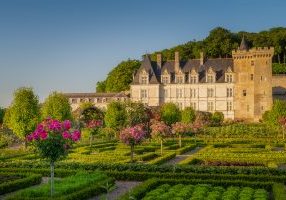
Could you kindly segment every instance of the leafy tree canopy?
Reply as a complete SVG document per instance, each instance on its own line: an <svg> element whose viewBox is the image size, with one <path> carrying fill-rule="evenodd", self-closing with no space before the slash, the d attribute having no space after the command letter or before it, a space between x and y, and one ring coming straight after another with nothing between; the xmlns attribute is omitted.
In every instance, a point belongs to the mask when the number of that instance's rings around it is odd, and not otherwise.
<svg viewBox="0 0 286 200"><path fill-rule="evenodd" d="M55 92L54 92L48 96L45 101L42 108L42 117L44 118L48 118L48 117L62 121L70 119L72 119L71 108L67 97L61 93Z"/></svg>
<svg viewBox="0 0 286 200"><path fill-rule="evenodd" d="M275 100L273 104L272 109L270 111L266 111L263 116L263 121L272 126L277 126L279 125L278 121L280 117L286 117L286 101L280 100Z"/></svg>
<svg viewBox="0 0 286 200"><path fill-rule="evenodd" d="M143 103L131 102L127 102L125 108L126 106L127 120L127 125L130 126L134 126L138 124L146 124L149 120L149 112L146 107L145 107Z"/></svg>
<svg viewBox="0 0 286 200"><path fill-rule="evenodd" d="M24 87L17 89L14 93L14 98L8 112L7 111L7 116L5 120L5 124L9 125L8 126L18 137L23 138L34 130L36 126L39 121L40 116L39 111L39 102L38 98L34 93L32 88L29 88Z"/></svg>
<svg viewBox="0 0 286 200"><path fill-rule="evenodd" d="M186 124L192 123L194 122L196 117L194 109L191 107L186 107L182 112L182 122L184 123L188 123Z"/></svg>
<svg viewBox="0 0 286 200"><path fill-rule="evenodd" d="M127 115L124 104L120 102L112 102L108 104L104 119L106 126L115 130L119 130L123 128L126 124Z"/></svg>
<svg viewBox="0 0 286 200"><path fill-rule="evenodd" d="M1 107L0 108L0 127L3 123L5 113L5 109Z"/></svg>
<svg viewBox="0 0 286 200"><path fill-rule="evenodd" d="M177 105L173 103L167 103L163 105L162 104L161 111L161 118L166 124L170 126L172 124L180 121L181 119L181 112Z"/></svg>

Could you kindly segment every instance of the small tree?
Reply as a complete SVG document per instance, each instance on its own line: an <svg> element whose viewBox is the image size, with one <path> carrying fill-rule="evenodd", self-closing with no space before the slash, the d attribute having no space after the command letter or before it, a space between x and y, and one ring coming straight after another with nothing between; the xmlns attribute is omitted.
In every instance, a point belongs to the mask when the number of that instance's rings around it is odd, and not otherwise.
<svg viewBox="0 0 286 200"><path fill-rule="evenodd" d="M178 136L179 138L179 145L181 149L182 145L181 139L182 135L189 133L191 129L191 126L185 123L181 122L177 122L174 124L172 124L172 130L173 134Z"/></svg>
<svg viewBox="0 0 286 200"><path fill-rule="evenodd" d="M127 116L126 112L125 107L122 103L118 102L112 102L108 104L104 119L106 126L115 130L119 130L118 131L124 127L125 127L126 123Z"/></svg>
<svg viewBox="0 0 286 200"><path fill-rule="evenodd" d="M36 126L39 121L40 116L39 111L39 104L38 98L34 93L32 89L33 88L27 88L23 87L16 90L14 94L14 98L12 103L7 114L7 118L5 120L5 124L7 124L10 129L20 138L24 139L26 136L28 134L34 130ZM26 140L25 142L25 148L26 146Z"/></svg>
<svg viewBox="0 0 286 200"><path fill-rule="evenodd" d="M224 116L222 112L214 112L211 117L211 122L212 126L219 126L223 123L224 119Z"/></svg>
<svg viewBox="0 0 286 200"><path fill-rule="evenodd" d="M180 120L184 123L186 123L190 124L194 122L196 117L194 109L191 107L186 107L182 112L182 120Z"/></svg>
<svg viewBox="0 0 286 200"><path fill-rule="evenodd" d="M47 119L39 124L34 132L27 136L27 141L32 142L36 148L38 152L41 157L48 160L50 164L51 170L51 197L54 193L54 163L58 160L66 156L68 151L72 144L80 139L81 135L80 131L76 130L71 131L71 121L67 120L61 123L60 121L52 119Z"/></svg>
<svg viewBox="0 0 286 200"><path fill-rule="evenodd" d="M142 124L146 125L149 121L149 117L147 108L144 105L144 104L136 102L127 102L125 106L126 111L127 115L127 125L132 127L133 126L140 124Z"/></svg>
<svg viewBox="0 0 286 200"><path fill-rule="evenodd" d="M173 103L165 103L161 108L161 118L166 124L170 126L172 124L177 122L181 120L181 112L179 108Z"/></svg>
<svg viewBox="0 0 286 200"><path fill-rule="evenodd" d="M93 138L98 132L99 128L103 126L103 121L104 115L102 111L98 108L94 106L86 106L84 110L81 112L80 116L80 120L83 125L90 130L90 147L92 144Z"/></svg>
<svg viewBox="0 0 286 200"><path fill-rule="evenodd" d="M140 125L135 125L137 126L127 128L122 130L120 133L120 140L131 147L131 162L135 161L134 160L134 151L135 145L140 144L143 140L146 134L146 133Z"/></svg>
<svg viewBox="0 0 286 200"><path fill-rule="evenodd" d="M156 139L156 140L160 141L161 149L161 155L163 155L163 140L167 137L171 135L170 127L163 122L161 120L160 122L156 122L151 125L151 131L152 129L151 134L152 138Z"/></svg>
<svg viewBox="0 0 286 200"><path fill-rule="evenodd" d="M55 92L54 92L51 94L46 98L42 108L42 117L43 119L51 117L49 118L51 118L59 120L59 121L70 120L72 119L71 108L67 97L61 93Z"/></svg>

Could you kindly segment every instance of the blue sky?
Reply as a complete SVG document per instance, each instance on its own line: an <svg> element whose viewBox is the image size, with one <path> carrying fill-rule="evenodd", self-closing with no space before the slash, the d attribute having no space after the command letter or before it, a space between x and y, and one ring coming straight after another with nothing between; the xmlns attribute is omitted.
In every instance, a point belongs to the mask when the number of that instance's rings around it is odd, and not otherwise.
<svg viewBox="0 0 286 200"><path fill-rule="evenodd" d="M6 106L11 103L13 91L17 88L23 86L32 86L42 102L51 91L72 92L94 92L96 82L104 79L109 71L122 60L130 58L140 59L142 54L166 48L195 39L200 40L207 36L209 31L215 27L221 26L235 32L243 30L251 32L255 32L278 26L286 26L285 14L286 1L282 0L219 0L213 1L209 0L200 1L182 0L61 0L0 0L0 106Z"/></svg>

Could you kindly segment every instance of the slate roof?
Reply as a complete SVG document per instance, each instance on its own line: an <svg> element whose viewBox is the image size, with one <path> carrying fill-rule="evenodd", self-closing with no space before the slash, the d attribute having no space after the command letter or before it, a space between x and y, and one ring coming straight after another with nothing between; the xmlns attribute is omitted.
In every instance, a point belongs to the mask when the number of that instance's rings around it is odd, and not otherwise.
<svg viewBox="0 0 286 200"><path fill-rule="evenodd" d="M191 59L187 61L180 61L180 67L181 71L185 74L186 80L188 83L188 76L194 68L195 71L199 73L199 82L202 83L206 82L206 73L210 67L216 72L216 82L222 83L225 82L225 73L229 67L230 67L233 72L233 58L218 58L214 59L206 59L202 66L200 63L200 59ZM150 60L149 56L145 56L143 60L140 68L135 72L134 77L132 84L139 84L139 75L141 71L145 69L149 74L149 84L160 84L160 79L161 73L167 71L171 76L171 83L174 83L175 79L175 62L171 61L163 62L161 70L158 66L156 62Z"/></svg>
<svg viewBox="0 0 286 200"><path fill-rule="evenodd" d="M109 97L127 97L129 96L122 92L118 93L64 93L65 96L69 98L87 98L91 97L89 98L104 97L102 98Z"/></svg>

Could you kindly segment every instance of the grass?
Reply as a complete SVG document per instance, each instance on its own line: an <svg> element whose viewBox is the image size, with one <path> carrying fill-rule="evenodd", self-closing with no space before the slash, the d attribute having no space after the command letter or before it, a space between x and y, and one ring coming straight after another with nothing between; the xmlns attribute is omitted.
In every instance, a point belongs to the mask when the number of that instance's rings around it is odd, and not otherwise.
<svg viewBox="0 0 286 200"><path fill-rule="evenodd" d="M79 172L73 176L58 180L55 180L55 192L54 197L59 197L65 195L67 195L93 185L105 180L108 178L106 175L101 172L88 173L86 172ZM44 197L49 197L50 195L50 184L48 183L32 188L25 189L16 193L14 194L16 195L11 196L11 199L24 199Z"/></svg>

